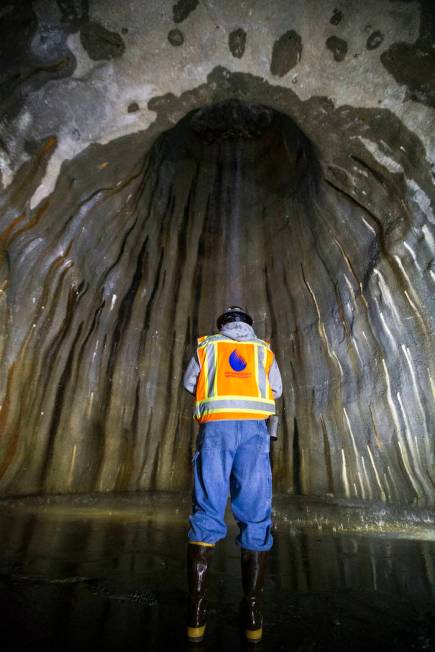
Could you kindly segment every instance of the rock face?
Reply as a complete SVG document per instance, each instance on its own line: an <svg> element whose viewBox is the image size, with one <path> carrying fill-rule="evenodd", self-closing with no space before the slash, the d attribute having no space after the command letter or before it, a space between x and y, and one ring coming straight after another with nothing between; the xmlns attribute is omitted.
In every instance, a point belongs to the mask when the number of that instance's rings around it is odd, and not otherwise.
<svg viewBox="0 0 435 652"><path fill-rule="evenodd" d="M400 87L384 65L397 43L406 57L405 41L430 37L418 34L419 5L391 2L396 11L366 23L376 3L353 3L339 19L333 3L303 19L313 28L323 24L322 65L338 76L331 82L323 70L310 68L311 47L305 48L306 25L303 21L282 29L287 3L270 3L269 24L281 24L281 38L253 31L255 21L264 26L265 16L235 15L229 3L210 19L211 5L185 1L166 7L164 21L158 10L135 3L142 24L160 29L160 70L127 61L154 38L149 31L134 30L134 20L113 1L105 14L97 1L67 22L40 1L20 37L39 49L23 61L32 83L3 75L4 114L2 143L0 342L0 490L5 494L189 488L191 481L191 453L197 431L192 420L192 398L181 388L181 378L197 336L215 332L215 318L229 302L248 306L258 336L270 339L282 372L281 431L272 453L275 491L430 505L434 503L433 382L434 249L433 110L426 99L433 91L426 77L418 94L410 80L415 51L406 69L407 87L415 90L404 109ZM40 73L41 29L58 34L59 52L46 47L44 73ZM66 53L74 52L76 69L51 67L48 57ZM90 58L82 47L83 35L97 34L101 53ZM351 76L357 56L362 60L359 82L342 89L342 74ZM324 41L346 41L346 56L334 59ZM172 45L167 33L170 23L182 23L184 39ZM267 63L249 49L254 38L269 55ZM164 74L178 60L176 87ZM18 3L1 17L16 24ZM235 24L243 38L243 49L231 40ZM356 46L349 36L349 24L361 32ZM339 87L333 99L324 89L335 84ZM383 87L385 106L377 101ZM409 32L400 31L406 18Z"/></svg>

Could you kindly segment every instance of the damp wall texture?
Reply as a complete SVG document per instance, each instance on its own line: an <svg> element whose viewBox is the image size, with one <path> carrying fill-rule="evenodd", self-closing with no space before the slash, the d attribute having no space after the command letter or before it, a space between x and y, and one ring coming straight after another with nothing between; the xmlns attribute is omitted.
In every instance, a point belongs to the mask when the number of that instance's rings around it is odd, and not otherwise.
<svg viewBox="0 0 435 652"><path fill-rule="evenodd" d="M271 453L276 492L427 505L434 504L434 279L435 63L434 10L432 2L272 1L267 3L182 0L175 2L40 0L8 3L0 8L0 172L0 492L10 494L190 488L191 458L197 430L192 418L192 400L180 383L197 336L215 332L215 318L229 302L248 306L258 336L271 340L283 377L283 396L278 403L282 429Z"/></svg>

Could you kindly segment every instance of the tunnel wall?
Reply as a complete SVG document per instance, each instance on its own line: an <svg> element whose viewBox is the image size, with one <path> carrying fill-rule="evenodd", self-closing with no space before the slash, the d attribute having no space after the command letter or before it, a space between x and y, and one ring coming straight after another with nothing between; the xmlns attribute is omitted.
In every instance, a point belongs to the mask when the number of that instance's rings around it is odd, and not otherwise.
<svg viewBox="0 0 435 652"><path fill-rule="evenodd" d="M181 388L181 377L197 336L213 332L216 316L229 301L248 305L259 336L270 339L283 375L280 439L273 446L274 487L277 491L380 501L433 504L433 377L434 187L433 80L430 75L433 37L428 30L429 3L393 2L342 3L272 2L262 9L228 3L134 3L134 13L116 2L11 2L0 16L8 63L2 71L1 175L1 258L0 488L4 494L188 488L191 482L191 455L195 440L191 398ZM311 143L319 169L319 190L303 203L278 191L267 206L245 191L236 192L228 180L209 202L217 168L178 146L190 114L226 100L266 106L289 118ZM256 242L255 254L241 253L237 286L228 282L229 256L226 238L236 202L240 202L238 232L230 232L237 252L249 236ZM225 187L232 189L225 210Z"/></svg>

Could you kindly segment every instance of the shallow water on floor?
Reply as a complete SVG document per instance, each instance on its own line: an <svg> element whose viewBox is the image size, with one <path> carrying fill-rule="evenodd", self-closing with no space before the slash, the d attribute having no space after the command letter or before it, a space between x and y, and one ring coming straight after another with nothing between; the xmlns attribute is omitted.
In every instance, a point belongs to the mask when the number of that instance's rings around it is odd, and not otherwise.
<svg viewBox="0 0 435 652"><path fill-rule="evenodd" d="M2 617L2 641L10 640L3 650L30 649L43 645L58 650L248 650L241 638L237 607L241 596L239 550L234 541L237 531L231 512L227 512L228 537L217 544L210 573L209 614L204 644L189 647L184 640L186 599L185 560L187 521L191 503L188 494L172 495L139 495L59 497L0 502L0 605ZM410 527L397 515L380 513L352 507L325 505L307 500L283 498L275 500L274 539L264 593L264 639L255 649L335 652L432 650L435 646L435 532L427 514L407 515Z"/></svg>

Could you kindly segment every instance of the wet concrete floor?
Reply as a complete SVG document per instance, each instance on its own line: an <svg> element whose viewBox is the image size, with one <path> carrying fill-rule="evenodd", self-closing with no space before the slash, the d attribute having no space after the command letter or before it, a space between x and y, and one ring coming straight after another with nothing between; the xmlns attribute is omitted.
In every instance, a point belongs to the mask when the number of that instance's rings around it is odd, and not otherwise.
<svg viewBox="0 0 435 652"><path fill-rule="evenodd" d="M2 624L1 650L44 648L58 650L203 650L232 652L251 648L241 640L237 606L241 595L239 550L234 541L238 529L229 509L227 515L228 537L217 545L210 578L209 616L204 644L189 647L184 640L186 599L185 560L186 537L190 500L189 494L122 494L115 496L80 496L0 500L0 609ZM327 505L299 498L279 497L274 500L274 540L264 594L264 638L257 650L289 650L303 652L334 652L435 650L435 536L433 513L393 512L380 508L370 511L356 507Z"/></svg>

